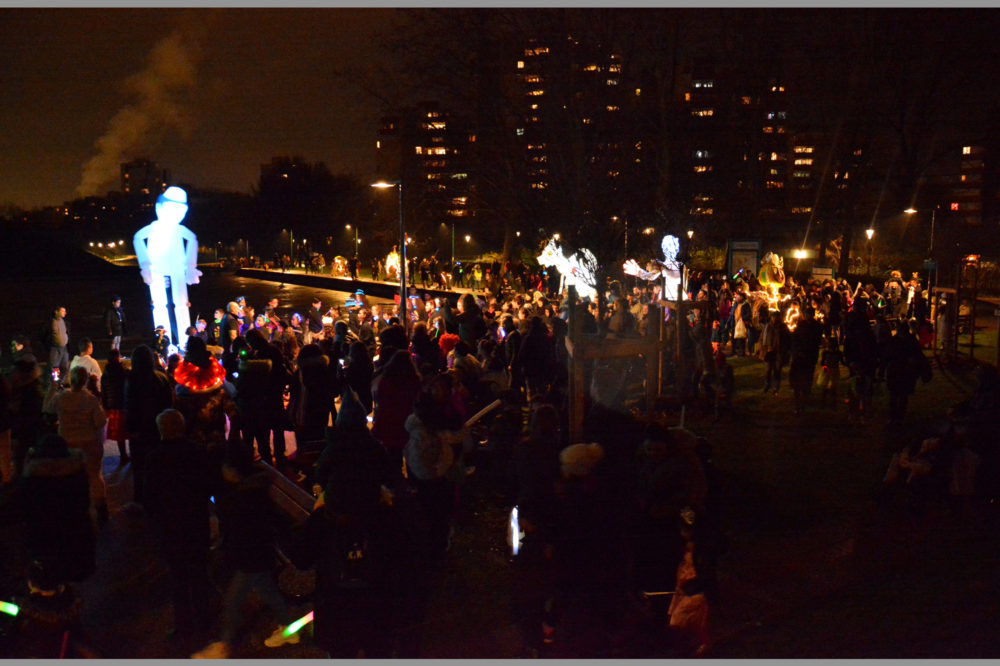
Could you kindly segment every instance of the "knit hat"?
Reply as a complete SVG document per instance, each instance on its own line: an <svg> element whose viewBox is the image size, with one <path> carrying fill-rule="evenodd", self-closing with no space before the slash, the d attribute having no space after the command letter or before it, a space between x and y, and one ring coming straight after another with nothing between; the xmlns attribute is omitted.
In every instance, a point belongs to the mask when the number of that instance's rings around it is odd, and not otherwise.
<svg viewBox="0 0 1000 666"><path fill-rule="evenodd" d="M596 443L585 444L579 443L564 448L559 455L562 474L567 477L577 476L581 477L590 475L604 457L604 451L600 444Z"/></svg>

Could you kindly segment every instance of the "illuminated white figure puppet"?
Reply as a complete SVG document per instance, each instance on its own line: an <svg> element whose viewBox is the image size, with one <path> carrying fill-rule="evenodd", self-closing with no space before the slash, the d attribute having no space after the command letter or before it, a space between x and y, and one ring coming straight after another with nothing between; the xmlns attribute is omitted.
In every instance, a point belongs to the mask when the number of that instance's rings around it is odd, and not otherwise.
<svg viewBox="0 0 1000 666"><path fill-rule="evenodd" d="M678 286L682 287L682 299L687 300L685 273L683 264L676 260L681 245L678 237L671 235L665 235L661 242L661 249L664 255L664 261L652 260L646 265L649 270L643 270L635 259L629 259L623 265L623 270L625 274L639 277L648 281L652 281L662 277L664 281L662 297L668 300L672 300L677 297Z"/></svg>
<svg viewBox="0 0 1000 666"><path fill-rule="evenodd" d="M567 258L555 239L550 239L537 259L540 265L547 267L554 267L560 274L560 292L566 287L574 285L580 298L588 298L593 302L596 298L596 284L595 271L597 267L597 260L591 251L585 248L581 249Z"/></svg>
<svg viewBox="0 0 1000 666"><path fill-rule="evenodd" d="M171 340L182 349L186 346L186 331L190 325L190 318L187 285L198 283L201 273L197 268L198 245L196 236L191 230L180 224L188 210L186 191L172 185L158 197L155 207L157 219L139 230L135 235L133 241L137 259L144 282L150 286L153 322L154 326L163 326L171 335Z"/></svg>

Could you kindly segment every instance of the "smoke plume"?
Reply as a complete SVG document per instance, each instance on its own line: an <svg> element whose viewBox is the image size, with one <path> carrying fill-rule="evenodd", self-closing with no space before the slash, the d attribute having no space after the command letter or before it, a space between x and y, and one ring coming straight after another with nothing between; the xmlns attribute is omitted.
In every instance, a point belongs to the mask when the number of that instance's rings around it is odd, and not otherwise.
<svg viewBox="0 0 1000 666"><path fill-rule="evenodd" d="M125 86L131 101L110 120L107 132L95 142L96 154L84 164L80 183L76 190L76 196L102 195L106 187L120 178L120 164L136 157L138 152L154 151L169 131L176 131L183 137L189 135L193 127L193 119L185 107L185 94L193 89L196 83L199 55L198 40L192 35L177 31L157 43L152 49L147 68L125 80Z"/></svg>

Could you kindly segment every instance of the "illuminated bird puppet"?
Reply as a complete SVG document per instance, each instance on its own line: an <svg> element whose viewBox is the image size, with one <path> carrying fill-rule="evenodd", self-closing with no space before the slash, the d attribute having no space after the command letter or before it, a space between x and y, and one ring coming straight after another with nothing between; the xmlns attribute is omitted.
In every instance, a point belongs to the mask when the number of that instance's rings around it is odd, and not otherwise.
<svg viewBox="0 0 1000 666"><path fill-rule="evenodd" d="M772 301L778 300L778 292L785 284L785 274L783 268L783 257L772 252L768 252L762 259L758 280L760 284L765 290Z"/></svg>
<svg viewBox="0 0 1000 666"><path fill-rule="evenodd" d="M546 267L554 267L560 274L560 291L569 286L575 286L580 297L594 301L596 297L596 280L595 273L597 266L597 260L589 249L583 248L567 257L563 252L557 241L553 238L548 241L541 254L536 258L539 264Z"/></svg>
<svg viewBox="0 0 1000 666"><path fill-rule="evenodd" d="M664 283L663 298L671 299L676 297L679 285L682 289L682 299L687 301L688 297L685 289L684 270L683 264L676 259L681 245L678 237L671 235L665 235L661 242L661 249L664 255L664 261L652 260L646 265L649 270L643 270L635 259L629 259L623 265L624 274L635 276L648 281L653 281L663 277Z"/></svg>
<svg viewBox="0 0 1000 666"><path fill-rule="evenodd" d="M153 324L170 331L173 343L181 348L185 348L187 337L185 332L190 326L190 318L187 285L198 283L201 273L197 268L198 245L196 236L191 230L180 224L188 211L186 190L173 186L167 188L157 199L155 207L157 219L142 228L134 235L133 242L143 281L149 285L152 304Z"/></svg>

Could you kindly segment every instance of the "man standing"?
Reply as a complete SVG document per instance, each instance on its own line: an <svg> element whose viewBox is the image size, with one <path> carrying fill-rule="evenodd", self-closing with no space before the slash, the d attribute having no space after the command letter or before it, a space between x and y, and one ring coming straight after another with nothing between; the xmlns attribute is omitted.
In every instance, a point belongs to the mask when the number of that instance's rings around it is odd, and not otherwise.
<svg viewBox="0 0 1000 666"><path fill-rule="evenodd" d="M312 341L312 337L320 334L323 330L323 324L322 320L323 314L322 309L322 299L317 295L312 302L312 306L307 315L307 326L306 337L307 343Z"/></svg>
<svg viewBox="0 0 1000 666"><path fill-rule="evenodd" d="M51 345L49 354L50 370L59 369L61 377L65 377L68 370L70 361L68 353L68 326L65 318L68 310L64 307L59 307L54 310L54 314L51 323Z"/></svg>
<svg viewBox="0 0 1000 666"><path fill-rule="evenodd" d="M111 348L116 350L120 349L121 340L125 331L125 316L121 306L122 300L120 296L116 295L112 297L110 306L105 313L105 328L109 337L111 338Z"/></svg>

